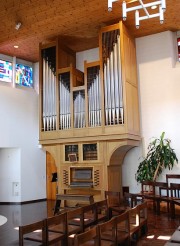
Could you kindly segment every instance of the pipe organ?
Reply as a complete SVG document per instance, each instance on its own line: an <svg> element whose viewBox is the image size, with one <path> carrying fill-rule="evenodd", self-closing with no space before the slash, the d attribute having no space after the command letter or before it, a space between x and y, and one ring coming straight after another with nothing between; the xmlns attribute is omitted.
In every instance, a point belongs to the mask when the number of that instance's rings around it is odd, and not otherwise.
<svg viewBox="0 0 180 246"><path fill-rule="evenodd" d="M138 90L136 64L135 42L123 24L120 22L116 24L101 28L99 35L99 60L91 62L84 61L84 71L81 71L76 68L76 54L58 38L54 42L47 44L40 44L40 131L39 140L44 149L50 153L55 160L57 166L59 179L58 184L59 192L87 193L91 193L98 197L103 198L103 190L122 190L121 177L121 166L125 155L129 149L139 145L140 141L138 97Z"/></svg>

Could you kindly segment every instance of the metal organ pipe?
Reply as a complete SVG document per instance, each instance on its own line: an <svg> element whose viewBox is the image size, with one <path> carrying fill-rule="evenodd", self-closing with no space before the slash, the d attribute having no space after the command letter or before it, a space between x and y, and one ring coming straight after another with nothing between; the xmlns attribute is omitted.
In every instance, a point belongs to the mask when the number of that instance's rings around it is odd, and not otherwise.
<svg viewBox="0 0 180 246"><path fill-rule="evenodd" d="M88 82L89 86L88 91L88 104L89 116L88 125L91 127L101 126L101 99L100 80L100 73L99 68L95 67L94 67L90 69L89 74L90 72L89 76L90 78Z"/></svg>
<svg viewBox="0 0 180 246"><path fill-rule="evenodd" d="M84 93L83 91L79 91L74 94L74 127L77 128L81 128L85 127L85 102Z"/></svg>
<svg viewBox="0 0 180 246"><path fill-rule="evenodd" d="M59 77L59 83L60 103L60 128L61 130L65 129L69 129L71 125L70 122L71 119L70 114L70 90L69 79L67 83L66 81L67 77L68 77L66 73L66 75L61 74Z"/></svg>
<svg viewBox="0 0 180 246"><path fill-rule="evenodd" d="M121 71L122 73L121 68L121 60L120 45L120 36L118 35L117 39L118 43L117 41L118 45L118 66L119 70L118 68L119 74L119 93L120 107L121 121L123 125L124 122L124 116L123 101L123 90L122 86Z"/></svg>
<svg viewBox="0 0 180 246"><path fill-rule="evenodd" d="M43 129L44 131L48 131L55 130L56 128L56 79L55 70L52 65L52 64L49 60L48 56L44 55L43 60L43 101L42 99L43 103Z"/></svg>
<svg viewBox="0 0 180 246"><path fill-rule="evenodd" d="M103 46L105 47L106 53L106 57L104 60L104 85L105 105L105 125L123 124L123 98L122 89L121 68L120 43L120 35L119 35L117 30L109 32L103 34Z"/></svg>
<svg viewBox="0 0 180 246"><path fill-rule="evenodd" d="M118 57L118 46L116 42L114 45L113 53L114 51L114 71L115 87L115 107L116 119L118 123L119 121L119 78L118 73L119 65L117 55Z"/></svg>
<svg viewBox="0 0 180 246"><path fill-rule="evenodd" d="M105 124L108 125L108 106L107 97L108 99L107 92L107 66L108 65L104 64L104 83L105 97Z"/></svg>
<svg viewBox="0 0 180 246"><path fill-rule="evenodd" d="M45 91L46 92L45 88L46 80L45 82L46 78L46 71L45 73L46 62L44 58L43 61L43 96L42 94L43 100L43 111L42 109L43 113L43 129L45 132L46 128L46 95Z"/></svg>
<svg viewBox="0 0 180 246"><path fill-rule="evenodd" d="M109 119L108 123L111 124L112 120L112 114L111 99L111 84L110 69L110 62L108 57L107 62L107 82L106 80L108 91L108 95L107 93L108 99L108 113Z"/></svg>

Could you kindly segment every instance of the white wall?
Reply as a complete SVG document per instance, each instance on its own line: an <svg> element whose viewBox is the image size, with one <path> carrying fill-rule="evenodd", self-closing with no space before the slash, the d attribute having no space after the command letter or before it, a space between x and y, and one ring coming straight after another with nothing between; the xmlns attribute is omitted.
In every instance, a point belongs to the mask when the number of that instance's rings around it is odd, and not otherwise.
<svg viewBox="0 0 180 246"><path fill-rule="evenodd" d="M172 146L176 151L178 159L180 160L180 115L179 111L180 105L180 98L179 94L180 90L180 64L175 65L175 48L174 35L172 32L165 32L140 38L136 39L136 46L139 81L140 109L142 143L142 147L133 149L129 152L124 161L123 168L123 185L129 185L129 180L131 180L130 187L131 192L139 191L141 186L137 184L134 178L135 173L141 160L139 158L147 153L147 146L153 137L159 137L164 130L165 132L165 137L172 140ZM176 165L173 171L165 170L158 180L165 181L165 173L180 173L180 165Z"/></svg>
<svg viewBox="0 0 180 246"><path fill-rule="evenodd" d="M38 148L38 134L39 128L38 117L38 94L33 89L21 89L5 86L0 84L0 157L0 188L0 202L16 202L33 200L46 198L46 169L45 154L42 150ZM19 182L19 190L18 195L14 196L12 190L13 182Z"/></svg>
<svg viewBox="0 0 180 246"><path fill-rule="evenodd" d="M77 69L78 69L83 72L84 72L84 61L90 62L99 61L99 48L96 48L92 49L76 53L76 65Z"/></svg>

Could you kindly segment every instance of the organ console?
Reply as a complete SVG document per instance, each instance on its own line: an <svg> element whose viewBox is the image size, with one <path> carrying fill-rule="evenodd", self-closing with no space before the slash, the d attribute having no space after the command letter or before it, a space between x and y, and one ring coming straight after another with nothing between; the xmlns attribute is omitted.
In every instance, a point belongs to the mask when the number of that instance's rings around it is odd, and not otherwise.
<svg viewBox="0 0 180 246"><path fill-rule="evenodd" d="M79 71L76 67L75 53L68 47L64 46L59 39L50 44L40 45L40 143L55 159L58 171L58 190L63 193L64 190L76 193L89 193L102 198L104 190L114 190L121 191L122 187L121 166L125 155L129 149L139 145L140 140L138 98L138 89L136 63L135 42L121 21L120 23L102 28L99 33L99 61L89 62L84 60L84 71ZM80 185L84 182L79 182L77 177L81 177L80 171L87 176L90 171L91 169L91 177L89 183L85 181L86 185ZM68 155L75 153L77 158L76 163L69 161ZM75 181L71 181L74 177Z"/></svg>

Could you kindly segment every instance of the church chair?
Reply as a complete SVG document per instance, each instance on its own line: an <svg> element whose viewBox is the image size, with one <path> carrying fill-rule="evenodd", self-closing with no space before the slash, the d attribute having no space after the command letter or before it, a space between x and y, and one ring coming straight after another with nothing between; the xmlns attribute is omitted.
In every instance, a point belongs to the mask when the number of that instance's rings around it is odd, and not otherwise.
<svg viewBox="0 0 180 246"><path fill-rule="evenodd" d="M171 197L176 198L180 198L180 184L178 183L170 183L171 193Z"/></svg>
<svg viewBox="0 0 180 246"><path fill-rule="evenodd" d="M132 208L136 206L137 204L137 198L134 194L126 192L124 192L124 204L126 207L127 208Z"/></svg>
<svg viewBox="0 0 180 246"><path fill-rule="evenodd" d="M121 244L126 245L130 245L130 230L129 215L129 211L124 212L126 213L122 213L122 214L115 217L114 217L116 225L116 241L117 245Z"/></svg>
<svg viewBox="0 0 180 246"><path fill-rule="evenodd" d="M167 191L168 185L168 183L166 182L159 182L155 181L154 183L155 189L155 195L157 196L164 197L168 197ZM169 203L165 201L160 201L160 202L159 206L164 210L165 207L169 213ZM162 192L163 188L166 192L164 195ZM157 208L156 209L157 211Z"/></svg>
<svg viewBox="0 0 180 246"><path fill-rule="evenodd" d="M124 207L124 200L125 199L121 198L120 192L116 191L105 191L105 200L106 198L108 202L109 214L109 219L110 219L114 216L116 216L124 212L125 212L126 209Z"/></svg>
<svg viewBox="0 0 180 246"><path fill-rule="evenodd" d="M140 232L139 236L143 235L144 234L146 235L148 231L147 216L147 202L145 202L143 203L138 205L139 219L139 234Z"/></svg>
<svg viewBox="0 0 180 246"><path fill-rule="evenodd" d="M164 210L171 214L172 217L172 212L174 205L172 204L173 194L173 188L169 187L159 187L160 199L161 197L159 204L158 203L159 209L157 210L161 211L159 210Z"/></svg>
<svg viewBox="0 0 180 246"><path fill-rule="evenodd" d="M97 223L99 223L107 221L109 218L109 211L108 206L107 199L94 203L96 204L97 214Z"/></svg>
<svg viewBox="0 0 180 246"><path fill-rule="evenodd" d="M154 181L142 181L141 184L141 193L144 194L155 195L155 192Z"/></svg>
<svg viewBox="0 0 180 246"><path fill-rule="evenodd" d="M121 199L122 201L121 197L120 192L116 191L105 191L105 199L109 200L108 201L108 205L109 207L114 206L119 206L121 203Z"/></svg>
<svg viewBox="0 0 180 246"><path fill-rule="evenodd" d="M142 202L145 202L146 201L149 207L153 207L154 211L156 211L156 204L154 198L153 200L153 196L155 196L155 188L154 181L142 181L141 184L141 190L142 198ZM150 197L151 195L152 197L152 198ZM143 196L144 194L144 198Z"/></svg>
<svg viewBox="0 0 180 246"><path fill-rule="evenodd" d="M29 240L35 242L37 242L37 245L47 245L46 232L46 224L45 220L43 220L29 224L21 226L19 226L19 246L23 246L27 244L24 244L24 240Z"/></svg>
<svg viewBox="0 0 180 246"><path fill-rule="evenodd" d="M83 232L83 211L82 207L80 207L75 209L74 209L67 212L67 224L68 242L68 246L73 245L74 243L74 239L75 235Z"/></svg>
<svg viewBox="0 0 180 246"><path fill-rule="evenodd" d="M82 206L83 214L83 230L84 232L87 228L92 226L96 224L97 222L97 210L96 203L92 203L94 204L87 205L83 207Z"/></svg>
<svg viewBox="0 0 180 246"><path fill-rule="evenodd" d="M170 198L173 200L170 204L170 210L172 219L173 218L175 218L175 214L178 213L179 213L180 199L180 184L176 183L170 183L169 194Z"/></svg>
<svg viewBox="0 0 180 246"><path fill-rule="evenodd" d="M176 181L172 183L178 183L179 183L180 175L180 174L166 174L166 183L167 181L169 188L170 186L170 182L171 184L173 180L174 181Z"/></svg>
<svg viewBox="0 0 180 246"><path fill-rule="evenodd" d="M64 246L68 245L67 238L68 237L67 232L67 213L63 213L46 219L46 230L47 236L46 234L47 240L47 245L51 245L58 242L58 243L61 242L63 246Z"/></svg>
<svg viewBox="0 0 180 246"><path fill-rule="evenodd" d="M116 222L115 217L113 218L112 219L100 224L98 224L99 230L100 241L100 245L105 246L115 246L116 244Z"/></svg>
<svg viewBox="0 0 180 246"><path fill-rule="evenodd" d="M76 234L74 240L74 246L100 246L100 243L99 230L98 226L95 226L86 231L80 234Z"/></svg>
<svg viewBox="0 0 180 246"><path fill-rule="evenodd" d="M130 209L128 212L129 216L130 232L130 237L132 241L137 241L139 237L139 211L138 205L136 206L135 207Z"/></svg>
<svg viewBox="0 0 180 246"><path fill-rule="evenodd" d="M83 232L83 211L82 207L81 207L67 211L67 228L69 236L70 234L79 233Z"/></svg>
<svg viewBox="0 0 180 246"><path fill-rule="evenodd" d="M160 195L160 188L164 188L168 187L168 183L166 182L159 182L155 181L154 183L155 191L155 195Z"/></svg>

